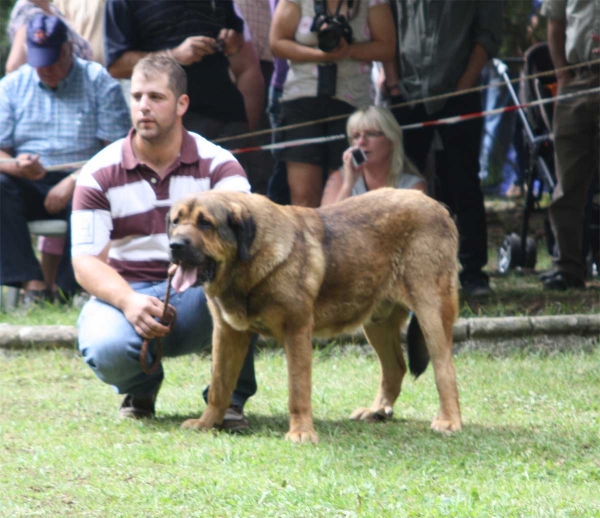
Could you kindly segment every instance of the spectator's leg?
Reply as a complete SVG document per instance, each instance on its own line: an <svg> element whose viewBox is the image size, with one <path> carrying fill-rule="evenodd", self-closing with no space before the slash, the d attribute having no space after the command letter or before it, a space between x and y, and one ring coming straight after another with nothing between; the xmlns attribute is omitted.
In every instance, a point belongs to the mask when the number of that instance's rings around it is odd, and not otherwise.
<svg viewBox="0 0 600 518"><path fill-rule="evenodd" d="M290 191L290 196L291 204L306 207L319 207L323 188L323 167L318 165L294 162L286 162L287 172L287 178Z"/></svg>
<svg viewBox="0 0 600 518"><path fill-rule="evenodd" d="M556 167L557 185L554 191L552 204L549 209L550 218L557 245L558 254L554 261L556 270L563 272L580 281L585 278L585 266L582 260L583 226L587 194L594 176L598 169L599 109L597 96L588 96L560 101L555 108L554 119L554 140L556 156ZM597 77L595 82L578 76L560 90L559 94L569 93L597 86Z"/></svg>
<svg viewBox="0 0 600 518"><path fill-rule="evenodd" d="M20 288L22 284L32 280L43 281L42 271L31 244L31 237L27 225L27 221L39 217L44 217L43 204L45 194L39 190L37 183L19 179L0 173L0 284L9 285Z"/></svg>
<svg viewBox="0 0 600 518"><path fill-rule="evenodd" d="M484 200L479 174L479 155L481 139L482 123L479 118L454 125L439 127L439 133L442 139L447 170L449 177L447 184L450 195L456 203L457 219L460 238L459 255L463 268L461 279L473 275L480 277L482 268L487 264L487 230ZM478 94L474 93L455 98L449 99L445 108L438 114L440 118L479 111L481 103Z"/></svg>

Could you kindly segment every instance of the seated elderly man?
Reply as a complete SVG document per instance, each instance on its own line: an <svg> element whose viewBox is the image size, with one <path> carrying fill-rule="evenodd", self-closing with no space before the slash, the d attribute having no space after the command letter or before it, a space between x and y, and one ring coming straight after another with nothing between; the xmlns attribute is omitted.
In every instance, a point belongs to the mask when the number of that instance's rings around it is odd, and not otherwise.
<svg viewBox="0 0 600 518"><path fill-rule="evenodd" d="M88 159L109 143L126 135L130 125L129 113L119 85L101 65L74 57L67 27L58 17L40 14L30 21L27 28L28 63L0 80L0 284L23 288L25 301L37 301L52 297L57 288L71 294L76 287L70 259L70 244L66 243L61 261L55 259L53 268L42 268L32 248L27 221L43 219L69 219L71 202L77 172L56 171L57 166Z"/></svg>

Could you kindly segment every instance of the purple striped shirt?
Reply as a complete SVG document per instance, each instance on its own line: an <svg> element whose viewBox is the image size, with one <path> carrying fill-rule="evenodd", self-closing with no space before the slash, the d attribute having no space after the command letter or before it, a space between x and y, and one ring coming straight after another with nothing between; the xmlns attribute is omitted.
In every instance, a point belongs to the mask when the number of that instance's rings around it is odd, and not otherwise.
<svg viewBox="0 0 600 518"><path fill-rule="evenodd" d="M100 152L85 165L78 179L73 199L72 228L72 256L90 255L97 256L110 244L108 263L128 281L160 281L166 278L169 261L168 237L166 231L166 215L175 201L185 195L214 189L250 192L250 187L245 172L231 153L196 134L184 131L180 156L171 166L163 178L137 159L132 148L131 140L134 133L133 128L127 137L115 142Z"/></svg>

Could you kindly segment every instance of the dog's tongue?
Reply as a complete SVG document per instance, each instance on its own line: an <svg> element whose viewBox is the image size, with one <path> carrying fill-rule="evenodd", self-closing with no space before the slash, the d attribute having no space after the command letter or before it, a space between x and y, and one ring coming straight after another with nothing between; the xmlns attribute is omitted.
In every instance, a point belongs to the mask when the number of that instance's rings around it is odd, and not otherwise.
<svg viewBox="0 0 600 518"><path fill-rule="evenodd" d="M196 283L197 279L197 268L185 269L179 266L176 270L172 280L172 285L175 290L179 293L183 292Z"/></svg>

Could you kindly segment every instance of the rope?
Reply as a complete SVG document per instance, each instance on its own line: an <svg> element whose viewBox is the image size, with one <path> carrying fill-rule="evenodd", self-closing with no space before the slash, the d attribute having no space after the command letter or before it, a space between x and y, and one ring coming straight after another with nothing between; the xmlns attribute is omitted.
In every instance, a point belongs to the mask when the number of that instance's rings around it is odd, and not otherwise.
<svg viewBox="0 0 600 518"><path fill-rule="evenodd" d="M156 341L157 348L156 357L153 364L148 366L146 361L146 357L148 353L149 345L149 340L145 338L142 344L140 355L140 362L143 372L150 375L156 372L160 366L163 354L163 350L161 338L157 336ZM163 313L160 322L162 324L169 327L169 333L172 329L176 318L176 312L170 310L169 305L172 278L177 268L177 265L171 265L168 270L166 293L165 297Z"/></svg>

